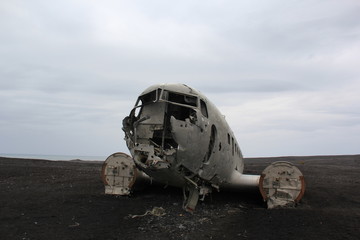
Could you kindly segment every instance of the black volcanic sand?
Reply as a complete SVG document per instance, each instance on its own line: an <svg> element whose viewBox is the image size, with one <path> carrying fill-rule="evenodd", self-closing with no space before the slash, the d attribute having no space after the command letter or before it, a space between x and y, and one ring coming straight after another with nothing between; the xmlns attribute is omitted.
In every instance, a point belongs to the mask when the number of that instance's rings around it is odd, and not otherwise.
<svg viewBox="0 0 360 240"><path fill-rule="evenodd" d="M134 193L132 197L117 197L104 194L104 188L100 178L101 162L59 161L0 158L0 239L163 239L360 239L360 155L353 156L331 156L246 159L246 173L259 174L271 161L286 160L297 165L304 174L307 186L304 198L296 208L267 210L258 191L214 193L198 205L194 215L182 211L183 190L169 187L165 189L160 186L150 186L143 190ZM165 208L166 215L161 217L150 215L132 218L132 215L141 215L155 207Z"/></svg>

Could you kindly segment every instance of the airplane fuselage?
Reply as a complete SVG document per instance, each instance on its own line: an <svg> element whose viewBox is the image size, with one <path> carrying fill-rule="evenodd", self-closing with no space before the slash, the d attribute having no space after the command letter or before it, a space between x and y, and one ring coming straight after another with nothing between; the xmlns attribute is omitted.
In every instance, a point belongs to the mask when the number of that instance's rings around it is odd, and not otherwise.
<svg viewBox="0 0 360 240"><path fill-rule="evenodd" d="M225 118L213 104L202 94L194 89L183 84L159 84L150 87L140 94L133 109L123 121L123 129L127 146L132 156L120 152L110 155L103 164L102 175L106 194L123 195L129 195L133 191L135 182L140 183L148 180L172 186L182 187L184 192L184 209L193 212L200 196L204 197L214 189L219 190L225 188L240 189L246 187L259 187L260 192L270 208L280 206L296 204L302 198L305 188L304 178L300 170L290 163L286 162L276 162L267 167L261 175L243 175L244 165L243 157L237 141Z"/></svg>
<svg viewBox="0 0 360 240"><path fill-rule="evenodd" d="M222 183L229 182L234 171L242 174L244 166L242 153L232 131L221 113L203 94L183 84L163 84L150 87L140 94L135 106L128 117L124 119L123 126L126 136L127 145L137 166L156 181L175 186L183 186L185 181L192 181L198 185L211 185L218 188Z"/></svg>

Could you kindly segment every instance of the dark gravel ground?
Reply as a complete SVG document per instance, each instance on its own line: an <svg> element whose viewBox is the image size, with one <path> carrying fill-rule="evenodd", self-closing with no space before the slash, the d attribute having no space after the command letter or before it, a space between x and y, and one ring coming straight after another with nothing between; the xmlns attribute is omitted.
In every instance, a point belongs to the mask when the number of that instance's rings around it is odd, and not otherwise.
<svg viewBox="0 0 360 240"><path fill-rule="evenodd" d="M216 192L199 204L194 214L190 214L182 210L182 190L169 187L165 189L160 186L150 186L141 191L135 193L130 197L117 197L104 194L104 188L100 178L101 162L65 161L56 161L4 158L0 158L0 239L156 239L360 239L360 154L351 156L326 156L246 159L246 173L260 174L265 167L274 161L285 160L292 162L299 167L304 174L307 186L304 198L296 208L267 210L258 191L228 192ZM167 215L161 217L150 215L132 218L133 215L141 215L155 207L162 207Z"/></svg>

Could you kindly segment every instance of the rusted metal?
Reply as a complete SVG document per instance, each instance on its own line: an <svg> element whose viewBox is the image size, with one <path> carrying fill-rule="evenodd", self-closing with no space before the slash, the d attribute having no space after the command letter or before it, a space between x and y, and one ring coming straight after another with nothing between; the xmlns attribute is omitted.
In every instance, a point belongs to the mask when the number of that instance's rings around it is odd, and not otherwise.
<svg viewBox="0 0 360 240"><path fill-rule="evenodd" d="M260 177L259 184L259 189L263 199L267 202L268 208L273 208L285 206L292 206L299 202L303 196L305 191L305 181L303 175L299 169L291 163L282 161L280 162L275 162L268 166L263 172Z"/></svg>
<svg viewBox="0 0 360 240"><path fill-rule="evenodd" d="M122 152L118 152L111 155L107 158L103 164L101 174L103 182L105 186L105 194L122 195L129 195L136 181L139 181L139 178L143 179L148 178L144 174L137 169L132 158L128 155Z"/></svg>

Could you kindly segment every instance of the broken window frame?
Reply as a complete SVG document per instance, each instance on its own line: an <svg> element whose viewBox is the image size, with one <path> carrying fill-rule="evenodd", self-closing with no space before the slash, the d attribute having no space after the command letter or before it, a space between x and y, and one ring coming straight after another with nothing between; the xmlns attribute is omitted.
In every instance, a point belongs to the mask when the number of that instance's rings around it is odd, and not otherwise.
<svg viewBox="0 0 360 240"><path fill-rule="evenodd" d="M157 102L159 99L159 95L160 97L159 91L162 89L157 89L142 95L138 97L138 98L136 102L135 107L141 107L141 106ZM143 102L143 99L148 96L149 96L154 93L155 93L155 99L152 101ZM143 103L139 104L140 100Z"/></svg>
<svg viewBox="0 0 360 240"><path fill-rule="evenodd" d="M157 89L142 95L138 97L138 98L132 111L132 115L136 117L140 116L141 114L142 107L146 105L154 103L159 101L168 103L184 107L195 109L199 109L200 104L200 100L198 96L196 95L187 94L181 93L174 91L165 90L160 88ZM181 102L180 102L168 100L170 94L172 94L176 96L183 96L185 101ZM143 99L147 96L151 95L151 94L155 92L155 97L152 101L148 101L144 102ZM192 99L191 102L185 103L187 102L186 98ZM206 117L209 117L204 114L202 114ZM204 103L205 105L205 101L202 100ZM206 105L205 106L207 109Z"/></svg>
<svg viewBox="0 0 360 240"><path fill-rule="evenodd" d="M159 101L159 96L161 95L162 91L163 90L159 88L157 89L142 95L138 97L138 98L132 111L134 115L135 116L137 117L141 115L141 111L143 106L154 103ZM154 93L155 91L155 99L151 101L148 101L144 102L143 99L148 96L149 96ZM141 109L137 112L135 112L139 109ZM160 95L159 93L160 91Z"/></svg>
<svg viewBox="0 0 360 240"><path fill-rule="evenodd" d="M198 96L188 94L180 93L173 91L164 90L162 89L161 93L159 96L159 101L161 101L185 107L194 108L192 109L196 108L198 109L199 104L199 100ZM185 97L184 98L184 99L187 97L191 99L195 99L194 104L190 104L173 101L169 100L169 95L172 94ZM184 101L185 103L185 100Z"/></svg>

